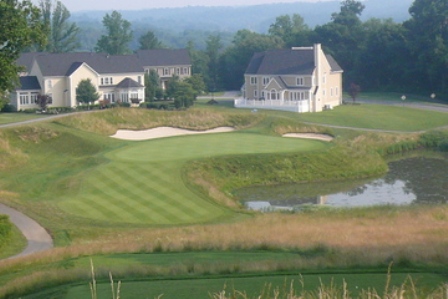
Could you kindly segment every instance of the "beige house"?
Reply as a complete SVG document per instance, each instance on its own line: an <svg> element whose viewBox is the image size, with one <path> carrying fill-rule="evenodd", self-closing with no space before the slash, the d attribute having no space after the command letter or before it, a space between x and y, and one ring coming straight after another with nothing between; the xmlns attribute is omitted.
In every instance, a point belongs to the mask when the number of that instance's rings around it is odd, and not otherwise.
<svg viewBox="0 0 448 299"><path fill-rule="evenodd" d="M11 95L11 103L19 110L37 108L36 100L39 95L47 95L52 99L48 107L75 107L79 105L76 99L76 88L82 80L90 79L100 96L99 100L105 100L111 103L120 102L137 104L145 100L144 75L151 69L155 69L162 73L161 80L162 84L174 75L182 67L182 78L190 75L191 69L190 61L187 50L143 50L131 55L110 55L102 53L25 53L16 63L25 66L26 70L20 77L20 86ZM162 59L164 52L167 58ZM170 70L165 73L165 69Z"/></svg>
<svg viewBox="0 0 448 299"><path fill-rule="evenodd" d="M333 58L322 51L320 44L316 44L312 47L296 47L286 50L276 50L257 53L253 55L245 74L245 83L242 89L242 98L235 99L235 108L251 108L281 110L299 112L319 112L325 109L329 109L342 103L342 69Z"/></svg>

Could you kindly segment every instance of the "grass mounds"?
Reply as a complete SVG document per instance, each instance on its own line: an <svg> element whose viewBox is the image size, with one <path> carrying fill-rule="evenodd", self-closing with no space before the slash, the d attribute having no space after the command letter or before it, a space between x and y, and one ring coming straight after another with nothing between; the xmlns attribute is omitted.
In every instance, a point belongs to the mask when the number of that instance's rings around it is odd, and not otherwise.
<svg viewBox="0 0 448 299"><path fill-rule="evenodd" d="M409 132L421 131L439 127L448 126L448 117L447 113L424 110L414 109L405 107L363 104L354 106L343 106L337 107L333 110L324 111L321 113L307 113L298 115L297 119L301 121L348 127L387 130Z"/></svg>
<svg viewBox="0 0 448 299"><path fill-rule="evenodd" d="M208 109L199 108L195 108L184 111L160 111L141 109L114 108L93 113L72 116L59 119L55 122L74 128L105 135L112 135L119 129L137 130L165 126L196 130L204 130L224 126L239 128L247 127L256 124L263 118L263 114L252 114L242 111L222 111L220 112Z"/></svg>
<svg viewBox="0 0 448 299"><path fill-rule="evenodd" d="M241 187L257 185L269 185L302 182L333 181L337 180L356 179L380 175L387 171L387 165L377 153L353 150L336 146L324 151L310 152L270 155L255 155L211 158L205 160L192 162L189 166L190 177L198 177L207 178L211 183L228 192Z"/></svg>
<svg viewBox="0 0 448 299"><path fill-rule="evenodd" d="M135 143L131 143L126 147L115 150L106 155L110 162L92 170L82 179L82 187L79 192L63 198L59 204L62 209L69 213L83 217L106 221L148 224L175 224L198 223L215 221L229 215L230 211L190 189L183 180L182 169L185 162L190 160L213 156L225 156L239 154L249 154L253 156L270 153L315 150L325 148L324 143L277 137L240 133L222 133L208 135L168 138Z"/></svg>

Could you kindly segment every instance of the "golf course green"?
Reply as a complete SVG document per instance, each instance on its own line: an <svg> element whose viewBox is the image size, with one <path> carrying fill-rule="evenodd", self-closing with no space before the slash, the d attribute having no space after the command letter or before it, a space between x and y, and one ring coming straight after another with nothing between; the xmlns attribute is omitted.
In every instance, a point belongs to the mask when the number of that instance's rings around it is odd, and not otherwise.
<svg viewBox="0 0 448 299"><path fill-rule="evenodd" d="M217 204L195 193L186 186L182 178L182 168L187 161L206 157L248 154L265 154L278 152L317 151L329 146L323 142L236 132L228 133L174 137L138 142L131 142L125 147L110 152L105 155L110 161L89 171L82 179L82 188L77 193L61 199L59 205L64 211L83 217L106 221L160 225L164 224L181 224L209 222L223 217L229 213L228 209Z"/></svg>

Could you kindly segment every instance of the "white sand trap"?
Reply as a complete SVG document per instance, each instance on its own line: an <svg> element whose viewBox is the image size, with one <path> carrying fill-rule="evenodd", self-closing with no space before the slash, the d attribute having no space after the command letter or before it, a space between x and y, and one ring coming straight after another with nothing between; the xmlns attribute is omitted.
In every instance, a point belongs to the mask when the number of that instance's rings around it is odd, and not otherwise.
<svg viewBox="0 0 448 299"><path fill-rule="evenodd" d="M158 127L151 129L137 131L129 130L119 130L113 135L111 137L119 139L128 140L133 140L137 141L168 137L176 136L198 134L217 133L230 132L235 130L231 127L219 127L214 129L203 131L196 131L176 128L170 127Z"/></svg>
<svg viewBox="0 0 448 299"><path fill-rule="evenodd" d="M313 139L330 142L331 141L334 139L332 136L324 134L310 133L287 133L289 134L284 134L283 137L302 138L309 139Z"/></svg>

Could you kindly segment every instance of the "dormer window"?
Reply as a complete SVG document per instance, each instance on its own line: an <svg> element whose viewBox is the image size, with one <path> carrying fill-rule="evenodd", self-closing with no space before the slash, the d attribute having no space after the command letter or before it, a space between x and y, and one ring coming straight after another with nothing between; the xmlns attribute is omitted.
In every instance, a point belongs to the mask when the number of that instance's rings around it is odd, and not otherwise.
<svg viewBox="0 0 448 299"><path fill-rule="evenodd" d="M305 84L305 82L304 77L297 77L296 80L296 85L299 86L304 86Z"/></svg>

